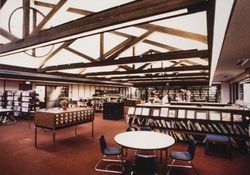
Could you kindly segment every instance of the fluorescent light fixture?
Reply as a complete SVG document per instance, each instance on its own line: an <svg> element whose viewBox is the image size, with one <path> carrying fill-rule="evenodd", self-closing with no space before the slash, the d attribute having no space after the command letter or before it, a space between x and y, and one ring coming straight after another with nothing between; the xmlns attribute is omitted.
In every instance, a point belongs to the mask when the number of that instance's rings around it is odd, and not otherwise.
<svg viewBox="0 0 250 175"><path fill-rule="evenodd" d="M212 85L212 81L214 76L215 71L219 58L221 51L224 38L226 30L229 20L231 12L233 6L234 0L218 0L216 1L215 12L214 31L213 41L212 56L211 64L210 79L209 85Z"/></svg>
<svg viewBox="0 0 250 175"><path fill-rule="evenodd" d="M43 47L45 46L54 44L62 42L69 40L75 39L92 35L108 31L110 31L126 27L136 25L143 23L150 22L163 19L169 17L185 13L187 13L187 9L181 9L183 10L179 10L175 11L152 16L144 18L131 21L120 24L110 26L94 30L78 34L58 39L52 41L39 44L24 48L19 49L5 53L0 54L0 56L3 56L16 53L19 52L21 52L35 48Z"/></svg>

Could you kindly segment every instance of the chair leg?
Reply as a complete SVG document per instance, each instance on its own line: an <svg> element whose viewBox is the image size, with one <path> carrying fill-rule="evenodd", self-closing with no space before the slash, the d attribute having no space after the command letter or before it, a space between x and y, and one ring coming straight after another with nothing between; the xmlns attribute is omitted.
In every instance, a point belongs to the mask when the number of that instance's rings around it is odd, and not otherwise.
<svg viewBox="0 0 250 175"><path fill-rule="evenodd" d="M194 172L195 171L197 175L199 175L198 171L197 170L193 165L191 161L188 161L188 162L192 168L193 170L194 168Z"/></svg>
<svg viewBox="0 0 250 175"><path fill-rule="evenodd" d="M169 168L167 174L168 175L170 174L171 167L172 168L175 161L175 159L173 159L171 165L169 165Z"/></svg>
<svg viewBox="0 0 250 175"><path fill-rule="evenodd" d="M110 159L105 159L106 156L104 154L101 159L99 161L95 166L95 170L100 172L104 172L113 173L119 174L123 173L124 169L124 168L121 163L122 160ZM100 162L120 162L119 164L110 164L106 165L104 169L100 168L99 169L99 165L102 163ZM121 171L111 170L109 169L110 165L111 167L112 165L121 166Z"/></svg>

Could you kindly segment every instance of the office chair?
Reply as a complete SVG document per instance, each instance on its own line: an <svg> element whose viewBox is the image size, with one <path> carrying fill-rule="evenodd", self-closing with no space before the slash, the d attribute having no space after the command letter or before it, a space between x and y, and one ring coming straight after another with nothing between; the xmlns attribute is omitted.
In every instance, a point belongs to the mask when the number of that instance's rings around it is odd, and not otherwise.
<svg viewBox="0 0 250 175"><path fill-rule="evenodd" d="M143 155L137 154L135 157L135 161L133 166L132 168L131 175L158 175L156 164L155 162L156 156L152 155Z"/></svg>
<svg viewBox="0 0 250 175"><path fill-rule="evenodd" d="M99 140L100 148L102 153L102 157L96 165L95 168L96 171L104 172L115 173L121 173L123 172L122 159L121 161L120 156L122 156L122 149L118 147L111 147L107 146L104 135L100 135ZM105 168L99 168L99 165L103 162L120 162L118 163L111 163L105 166ZM112 171L111 166L120 166L121 168L121 170L113 170ZM116 156L117 156L117 159L105 158L109 156L111 157Z"/></svg>
<svg viewBox="0 0 250 175"><path fill-rule="evenodd" d="M167 166L169 167L167 174L168 175L170 174L170 171L172 167L176 167L189 168L193 168L197 174L199 174L197 170L194 167L191 161L192 161L195 155L196 145L196 141L190 139L190 141L188 145L187 151L183 152L174 151L170 152L170 156L172 160L171 164ZM184 165L174 165L174 164L176 160L183 161L185 161L189 163L190 164L186 166Z"/></svg>

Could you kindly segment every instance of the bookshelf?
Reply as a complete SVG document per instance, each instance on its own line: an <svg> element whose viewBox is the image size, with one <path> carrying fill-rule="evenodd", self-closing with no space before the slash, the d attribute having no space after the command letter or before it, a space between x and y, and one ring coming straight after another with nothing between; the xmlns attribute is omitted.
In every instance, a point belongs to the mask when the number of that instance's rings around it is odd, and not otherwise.
<svg viewBox="0 0 250 175"><path fill-rule="evenodd" d="M14 110L13 109L14 99L13 92L11 91L5 91L6 95L6 101L5 99L6 105L6 109Z"/></svg>
<svg viewBox="0 0 250 175"><path fill-rule="evenodd" d="M21 109L22 109L21 105L22 91L15 91L14 94L14 100L13 115L16 117L20 117L22 114Z"/></svg>
<svg viewBox="0 0 250 175"><path fill-rule="evenodd" d="M4 108L4 92L0 91L0 109Z"/></svg>
<svg viewBox="0 0 250 175"><path fill-rule="evenodd" d="M249 150L249 139L250 111L248 110L238 109L226 107L204 106L200 107L190 106L170 105L166 106L158 105L137 105L134 110L135 112L128 114L127 117L127 121L130 127L138 130L144 126L150 126L153 130L171 135L173 137L178 141L187 141L191 138L196 140L197 142L204 143L206 134L210 134L223 135L229 136L232 146L240 150ZM149 115L144 115L141 111L146 108L149 109Z"/></svg>

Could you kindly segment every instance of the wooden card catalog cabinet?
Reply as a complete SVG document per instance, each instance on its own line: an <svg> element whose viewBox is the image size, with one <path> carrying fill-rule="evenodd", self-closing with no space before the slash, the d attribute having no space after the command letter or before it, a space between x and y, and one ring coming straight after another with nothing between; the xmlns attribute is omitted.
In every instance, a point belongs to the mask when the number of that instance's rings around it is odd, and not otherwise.
<svg viewBox="0 0 250 175"><path fill-rule="evenodd" d="M55 129L72 126L75 125L93 121L94 117L94 113L93 109L89 108L69 108L66 110L64 110L60 108L61 109L52 109L36 111L35 114L34 122L36 126L42 127L44 128Z"/></svg>
<svg viewBox="0 0 250 175"><path fill-rule="evenodd" d="M35 111L34 119L35 129L35 147L37 147L37 128L45 128L49 129L53 131L53 148L55 151L55 131L58 129L62 129L68 127L75 126L75 134L77 133L76 128L77 125L85 123L92 122L92 136L93 138L94 130L94 112L92 108L69 108L66 110L61 109L63 108L58 108L56 109L50 109Z"/></svg>

